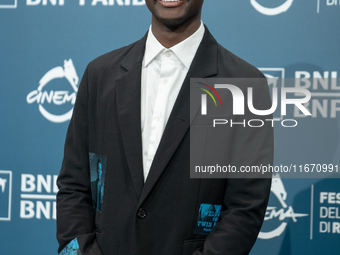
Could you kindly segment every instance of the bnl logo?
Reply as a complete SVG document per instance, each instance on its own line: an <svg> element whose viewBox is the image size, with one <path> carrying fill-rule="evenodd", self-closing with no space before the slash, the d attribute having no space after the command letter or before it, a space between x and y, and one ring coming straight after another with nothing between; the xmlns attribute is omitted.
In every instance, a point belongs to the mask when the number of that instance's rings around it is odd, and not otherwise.
<svg viewBox="0 0 340 255"><path fill-rule="evenodd" d="M12 187L12 172L10 171L0 170L0 221L10 221L11 219L11 199L12 193L11 195Z"/></svg>
<svg viewBox="0 0 340 255"><path fill-rule="evenodd" d="M0 9L3 8L17 8L17 0L0 0Z"/></svg>

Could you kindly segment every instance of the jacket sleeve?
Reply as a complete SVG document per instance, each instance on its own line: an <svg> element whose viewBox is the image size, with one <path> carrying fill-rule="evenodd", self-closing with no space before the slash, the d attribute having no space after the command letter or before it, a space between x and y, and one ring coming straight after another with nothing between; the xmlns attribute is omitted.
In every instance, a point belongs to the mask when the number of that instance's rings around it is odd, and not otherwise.
<svg viewBox="0 0 340 255"><path fill-rule="evenodd" d="M220 221L212 229L205 241L203 247L195 251L192 255L245 255L249 253L255 242L262 225L269 197L271 185L271 173L267 173L247 178L230 178L226 180L226 187L224 199L224 205L226 209L222 211ZM230 165L235 166L240 170L240 166L248 166L273 165L273 130L271 121L265 121L265 125L260 128L245 127L241 126L236 129L233 139L233 152ZM271 102L267 82L265 78L259 80L254 87L254 105L256 109L271 109ZM248 111L245 115L237 118L240 123L243 119L272 119L272 115L262 116L255 116Z"/></svg>
<svg viewBox="0 0 340 255"><path fill-rule="evenodd" d="M60 173L57 182L59 189L57 196L57 237L59 244L58 252L63 255L66 254L74 254L76 250L81 255L90 254L102 255L96 240L94 227L95 213L92 202L89 163L89 147L88 102L88 66L80 84L74 109L67 133L64 151L64 156Z"/></svg>

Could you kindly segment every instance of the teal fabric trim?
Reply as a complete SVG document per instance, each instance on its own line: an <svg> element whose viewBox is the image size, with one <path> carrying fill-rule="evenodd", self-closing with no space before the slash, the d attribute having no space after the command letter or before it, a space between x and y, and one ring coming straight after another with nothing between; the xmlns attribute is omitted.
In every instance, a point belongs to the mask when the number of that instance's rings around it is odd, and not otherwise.
<svg viewBox="0 0 340 255"><path fill-rule="evenodd" d="M80 248L79 250L79 245L77 239L78 238L73 239L59 254L60 255L81 255Z"/></svg>

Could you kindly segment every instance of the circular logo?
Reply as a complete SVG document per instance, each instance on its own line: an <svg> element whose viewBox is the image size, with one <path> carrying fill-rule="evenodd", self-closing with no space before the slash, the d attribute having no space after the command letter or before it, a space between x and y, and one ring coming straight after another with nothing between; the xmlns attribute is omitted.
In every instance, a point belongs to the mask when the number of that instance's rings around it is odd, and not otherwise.
<svg viewBox="0 0 340 255"><path fill-rule="evenodd" d="M280 223L279 226L272 230L267 232L261 231L258 236L258 238L263 239L271 239L280 236L285 230L288 223L286 222L290 217L296 223L298 217L305 217L309 215L307 214L295 213L292 206L286 205L287 193L284 186L279 174L274 174L273 176L271 190L272 193L276 198L279 202L281 208L274 207L272 206L268 206L266 212L265 217L265 221L277 219Z"/></svg>
<svg viewBox="0 0 340 255"><path fill-rule="evenodd" d="M294 0L288 0L280 6L272 8L265 7L261 5L255 0L250 0L250 2L255 9L259 12L265 15L272 16L280 14L287 11L291 6Z"/></svg>
<svg viewBox="0 0 340 255"><path fill-rule="evenodd" d="M76 95L78 90L77 86L79 79L71 59L64 61L64 67L59 66L54 68L50 70L43 76L39 82L38 88L27 95L27 102L30 104L37 102L39 105L39 110L42 115L48 120L55 123L61 123L70 120L73 112L73 108L67 112L63 114L59 115L53 114L49 112L44 108L43 104L46 100L49 104L60 105L70 102L73 106L76 99ZM54 91L52 90L48 93L47 91L43 91L44 87L53 80L62 78L65 78L72 87L72 93L69 93L69 91Z"/></svg>

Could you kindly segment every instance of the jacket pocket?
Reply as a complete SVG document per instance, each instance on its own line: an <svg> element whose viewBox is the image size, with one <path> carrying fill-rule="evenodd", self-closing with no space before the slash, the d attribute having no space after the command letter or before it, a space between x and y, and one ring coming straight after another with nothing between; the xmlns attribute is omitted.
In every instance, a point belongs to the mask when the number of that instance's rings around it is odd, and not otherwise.
<svg viewBox="0 0 340 255"><path fill-rule="evenodd" d="M98 210L96 211L102 212L102 209L104 193L105 182L106 168L107 157L105 156L94 153L89 153L90 174L91 182L91 191L92 195L93 207Z"/></svg>
<svg viewBox="0 0 340 255"><path fill-rule="evenodd" d="M183 243L183 255L192 255L194 252L196 250L202 247L204 247L203 246L205 239L191 239L189 240L185 240Z"/></svg>

